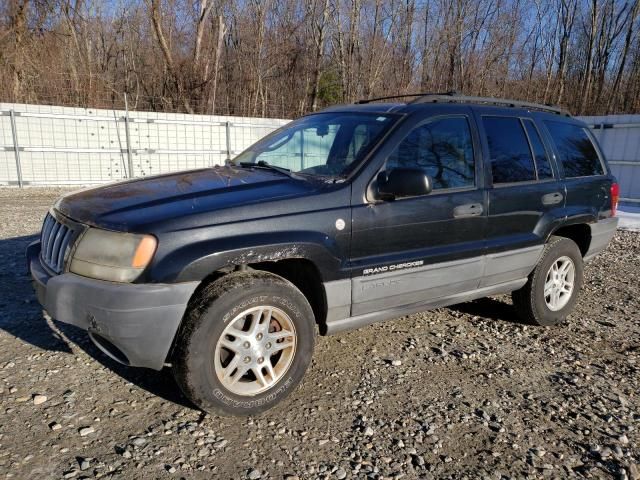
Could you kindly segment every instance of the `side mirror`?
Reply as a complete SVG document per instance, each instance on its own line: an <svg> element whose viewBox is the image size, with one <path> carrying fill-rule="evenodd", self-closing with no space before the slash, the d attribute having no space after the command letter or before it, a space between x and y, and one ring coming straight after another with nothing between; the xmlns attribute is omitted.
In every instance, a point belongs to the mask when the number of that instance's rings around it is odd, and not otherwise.
<svg viewBox="0 0 640 480"><path fill-rule="evenodd" d="M379 172L377 179L377 187L378 197L383 200L392 200L396 198L428 195L432 190L432 180L422 169L398 168L387 172Z"/></svg>

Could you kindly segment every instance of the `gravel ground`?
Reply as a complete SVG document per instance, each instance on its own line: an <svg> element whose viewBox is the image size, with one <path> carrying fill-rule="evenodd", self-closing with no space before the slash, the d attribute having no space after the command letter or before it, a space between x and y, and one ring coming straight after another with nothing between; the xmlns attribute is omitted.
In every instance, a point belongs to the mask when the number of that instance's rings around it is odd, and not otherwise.
<svg viewBox="0 0 640 480"><path fill-rule="evenodd" d="M125 368L104 357L80 330L49 320L37 305L24 267L23 248L36 236L46 209L63 190L39 189L0 189L0 474L6 478L313 478L624 478L640 479L640 281L640 234L620 231L607 251L587 266L585 288L576 312L561 326L546 329L518 324L507 296L486 299L404 318L336 336L319 337L313 363L301 386L281 406L254 419L217 418L197 411L180 394L169 373Z"/></svg>
<svg viewBox="0 0 640 480"><path fill-rule="evenodd" d="M640 232L640 208L636 208L627 206L623 206L624 210L619 210L619 228L625 230L637 232Z"/></svg>

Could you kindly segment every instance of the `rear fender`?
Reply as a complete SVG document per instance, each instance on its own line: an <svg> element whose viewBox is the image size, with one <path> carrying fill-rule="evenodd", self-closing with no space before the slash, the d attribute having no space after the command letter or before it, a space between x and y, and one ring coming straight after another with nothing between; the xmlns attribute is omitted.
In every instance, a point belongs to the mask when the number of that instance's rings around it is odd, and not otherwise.
<svg viewBox="0 0 640 480"><path fill-rule="evenodd" d="M539 237L547 241L552 234L560 228L572 225L593 223L597 221L598 215L596 210L587 208L582 209L568 208L563 208L557 210L551 211L542 216L536 226L534 233Z"/></svg>

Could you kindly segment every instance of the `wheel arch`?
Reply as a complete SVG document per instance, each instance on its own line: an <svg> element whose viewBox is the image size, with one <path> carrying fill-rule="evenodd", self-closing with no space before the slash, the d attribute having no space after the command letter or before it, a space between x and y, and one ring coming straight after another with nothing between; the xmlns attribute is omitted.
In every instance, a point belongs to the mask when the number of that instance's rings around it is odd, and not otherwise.
<svg viewBox="0 0 640 480"><path fill-rule="evenodd" d="M320 331L324 331L324 326L326 322L328 306L326 291L321 273L317 265L310 259L303 257L289 257L284 259L272 260L266 260L250 263L227 263L221 268L213 271L203 278L191 297L167 355L167 362L170 363L175 348L175 344L187 316L192 309L201 307L202 302L206 295L206 290L215 282L238 271L268 272L278 276L294 285L308 301L314 314L314 320Z"/></svg>
<svg viewBox="0 0 640 480"><path fill-rule="evenodd" d="M547 240L553 235L569 239L576 243L581 253L582 257L585 257L591 244L592 236L591 228L588 223L581 222L578 222L567 225L560 226L551 232Z"/></svg>

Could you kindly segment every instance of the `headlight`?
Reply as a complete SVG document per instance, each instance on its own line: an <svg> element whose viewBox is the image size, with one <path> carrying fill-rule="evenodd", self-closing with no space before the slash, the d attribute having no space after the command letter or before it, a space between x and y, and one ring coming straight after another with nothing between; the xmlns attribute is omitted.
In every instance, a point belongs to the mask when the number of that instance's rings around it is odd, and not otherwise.
<svg viewBox="0 0 640 480"><path fill-rule="evenodd" d="M156 238L150 235L144 235L115 232L93 228L89 228L82 237L73 255L70 267L71 272L84 276L99 279L118 282L131 282L139 276L151 260L155 252L157 244Z"/></svg>

